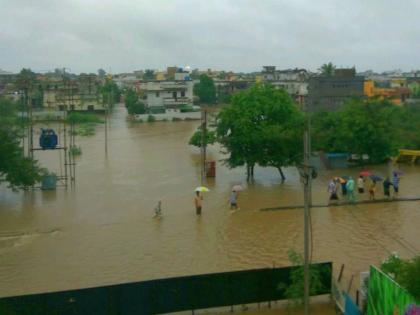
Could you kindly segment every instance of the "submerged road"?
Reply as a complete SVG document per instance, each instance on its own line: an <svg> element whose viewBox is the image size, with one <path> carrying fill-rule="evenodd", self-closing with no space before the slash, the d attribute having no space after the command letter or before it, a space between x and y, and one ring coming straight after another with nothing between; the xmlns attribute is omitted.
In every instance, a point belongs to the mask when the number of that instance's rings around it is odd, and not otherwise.
<svg viewBox="0 0 420 315"><path fill-rule="evenodd" d="M3 185L0 189L0 296L60 290L158 278L263 267L288 265L288 251L293 248L300 251L303 247L303 214L302 210L260 211L256 209L272 208L282 205L303 204L302 188L297 170L293 168L285 169L287 179L283 184L276 169L256 168L254 183L245 183L245 169L230 170L217 161L216 177L207 181L207 185L212 191L204 195L203 212L201 217L196 217L193 202L193 189L200 184L199 150L186 144L200 122L127 123L125 108L116 108L110 122L108 156L104 154L104 125L99 125L95 136L76 139L83 152L77 161L75 190L12 192ZM368 269L370 264L379 264L390 252L398 251L402 257L410 257L420 250L420 201L363 204L343 206L332 205L312 212L313 242L313 261L334 261L336 271L345 262L344 280ZM328 203L327 182L332 176L357 175L358 169L321 172L313 184L313 203L322 205ZM420 167L402 165L404 174L400 184L401 198L420 195ZM42 165L59 174L59 153L35 152ZM242 184L245 189L239 196L240 211L230 212L228 203L230 188L236 184ZM209 146L209 156L219 162L223 157L218 146ZM163 219L153 219L154 208L160 199L162 203ZM379 166L372 169L384 173L385 167Z"/></svg>

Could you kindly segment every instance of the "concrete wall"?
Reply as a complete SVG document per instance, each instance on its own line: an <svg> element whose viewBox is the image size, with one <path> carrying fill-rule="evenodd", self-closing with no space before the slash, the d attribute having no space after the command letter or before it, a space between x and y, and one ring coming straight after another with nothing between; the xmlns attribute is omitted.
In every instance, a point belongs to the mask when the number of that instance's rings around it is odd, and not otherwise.
<svg viewBox="0 0 420 315"><path fill-rule="evenodd" d="M317 77L313 77L309 79L308 90L308 104L311 111L324 110L335 110L342 106L345 101L353 97L357 97L364 98L364 77L331 77L319 76Z"/></svg>

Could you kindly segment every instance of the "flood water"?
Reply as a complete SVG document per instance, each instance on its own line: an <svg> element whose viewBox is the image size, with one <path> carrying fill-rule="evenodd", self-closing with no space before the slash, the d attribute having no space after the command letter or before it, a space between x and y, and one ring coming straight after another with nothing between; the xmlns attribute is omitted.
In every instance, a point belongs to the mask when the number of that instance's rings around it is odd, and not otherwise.
<svg viewBox="0 0 420 315"><path fill-rule="evenodd" d="M76 139L84 152L77 160L75 190L60 188L51 192L34 191L14 193L4 187L0 188L0 296L60 290L176 276L265 267L288 265L287 251L292 248L300 251L303 247L303 211L299 209L263 212L258 209L293 204L302 204L302 188L296 168L285 169L287 179L283 184L276 169L255 169L255 183L246 184L244 169L229 170L217 161L216 178L206 182L211 191L204 195L203 216L196 217L193 202L193 189L200 184L199 150L187 144L199 121L142 123L130 123L125 120L126 111L118 107L112 115L110 126L108 156L104 155L104 126L98 126L95 136ZM420 252L420 201L321 208L313 208L312 221L314 242L313 261L334 261L335 271L344 263L346 277L367 270L370 264L377 264L391 252L396 251L405 258ZM420 167L403 165L404 176L401 181L400 196L420 196ZM327 203L326 184L331 175L356 175L359 169L321 172L313 184L313 203ZM228 204L230 186L241 183L246 189L239 196L240 211L230 212ZM37 152L36 156L42 164L58 171L59 152ZM153 219L154 208L158 200L162 200L163 220ZM208 155L217 160L221 159L220 148L211 146ZM385 174L385 166L372 168Z"/></svg>

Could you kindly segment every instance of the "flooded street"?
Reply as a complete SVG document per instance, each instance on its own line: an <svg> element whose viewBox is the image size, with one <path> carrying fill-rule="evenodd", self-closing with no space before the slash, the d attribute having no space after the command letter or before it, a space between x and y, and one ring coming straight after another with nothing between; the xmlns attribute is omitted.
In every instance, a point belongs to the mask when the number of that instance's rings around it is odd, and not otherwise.
<svg viewBox="0 0 420 315"><path fill-rule="evenodd" d="M125 108L117 108L111 119L109 138L108 157L104 153L104 125L98 126L95 136L76 139L84 154L77 158L75 190L59 188L54 192L35 191L14 193L2 186L0 194L0 296L60 290L166 277L273 266L288 266L287 251L292 248L303 249L303 210L259 211L264 208L303 203L302 187L296 168L285 169L287 179L283 184L276 169L256 168L254 184L246 184L245 169L229 170L217 161L216 178L208 180L207 185L212 191L204 195L203 215L197 218L193 204L194 188L200 184L199 150L187 144L199 121L140 123L125 122ZM367 270L370 264L376 264L390 253L397 250L404 258L420 252L420 202L400 202L312 209L314 246L313 261L334 261L336 271L344 263L346 276ZM420 166L401 165L405 173L401 181L400 197L420 196ZM327 204L327 180L334 175L356 175L359 169L351 169L344 172L321 172L313 184L313 203ZM229 209L228 200L231 186L239 183L246 187L239 197L240 210L232 213ZM52 165L51 170L58 169L58 153L37 152L35 156L45 165ZM157 220L152 217L158 200L162 201L163 219ZM209 156L219 161L222 156L218 147L210 146ZM381 166L374 169L385 174L387 168ZM382 187L378 187L378 195L382 197Z"/></svg>

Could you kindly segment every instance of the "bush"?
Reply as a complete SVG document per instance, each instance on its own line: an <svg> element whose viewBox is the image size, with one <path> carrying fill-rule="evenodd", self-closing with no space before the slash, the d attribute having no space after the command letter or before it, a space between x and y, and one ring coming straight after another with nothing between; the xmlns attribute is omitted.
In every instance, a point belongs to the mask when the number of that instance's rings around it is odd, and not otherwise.
<svg viewBox="0 0 420 315"><path fill-rule="evenodd" d="M146 112L146 107L144 103L138 101L136 102L131 104L127 106L127 110L130 115L141 114L145 114Z"/></svg>
<svg viewBox="0 0 420 315"><path fill-rule="evenodd" d="M74 135L85 136L91 136L95 134L95 125L93 124L81 124L78 128L74 130Z"/></svg>
<svg viewBox="0 0 420 315"><path fill-rule="evenodd" d="M173 121L182 121L182 119L177 117L173 117L172 120Z"/></svg>
<svg viewBox="0 0 420 315"><path fill-rule="evenodd" d="M288 299L288 306L297 307L304 304L304 267L303 265L304 261L302 255L298 253L293 249L289 249L288 254L289 260L295 268L291 271L290 276L291 284L289 285L282 283L279 284L278 289L285 291L285 295ZM310 265L310 295L315 295L323 290L322 275L325 270L319 266L314 266Z"/></svg>
<svg viewBox="0 0 420 315"><path fill-rule="evenodd" d="M78 156L82 154L82 151L80 146L70 146L69 151L69 153L73 156Z"/></svg>
<svg viewBox="0 0 420 315"><path fill-rule="evenodd" d="M103 120L102 120L97 116L95 114L87 113L80 113L72 112L67 115L66 121L70 123L78 124L89 123L103 123Z"/></svg>
<svg viewBox="0 0 420 315"><path fill-rule="evenodd" d="M151 115L148 115L147 122L155 122L156 120L155 116Z"/></svg>

